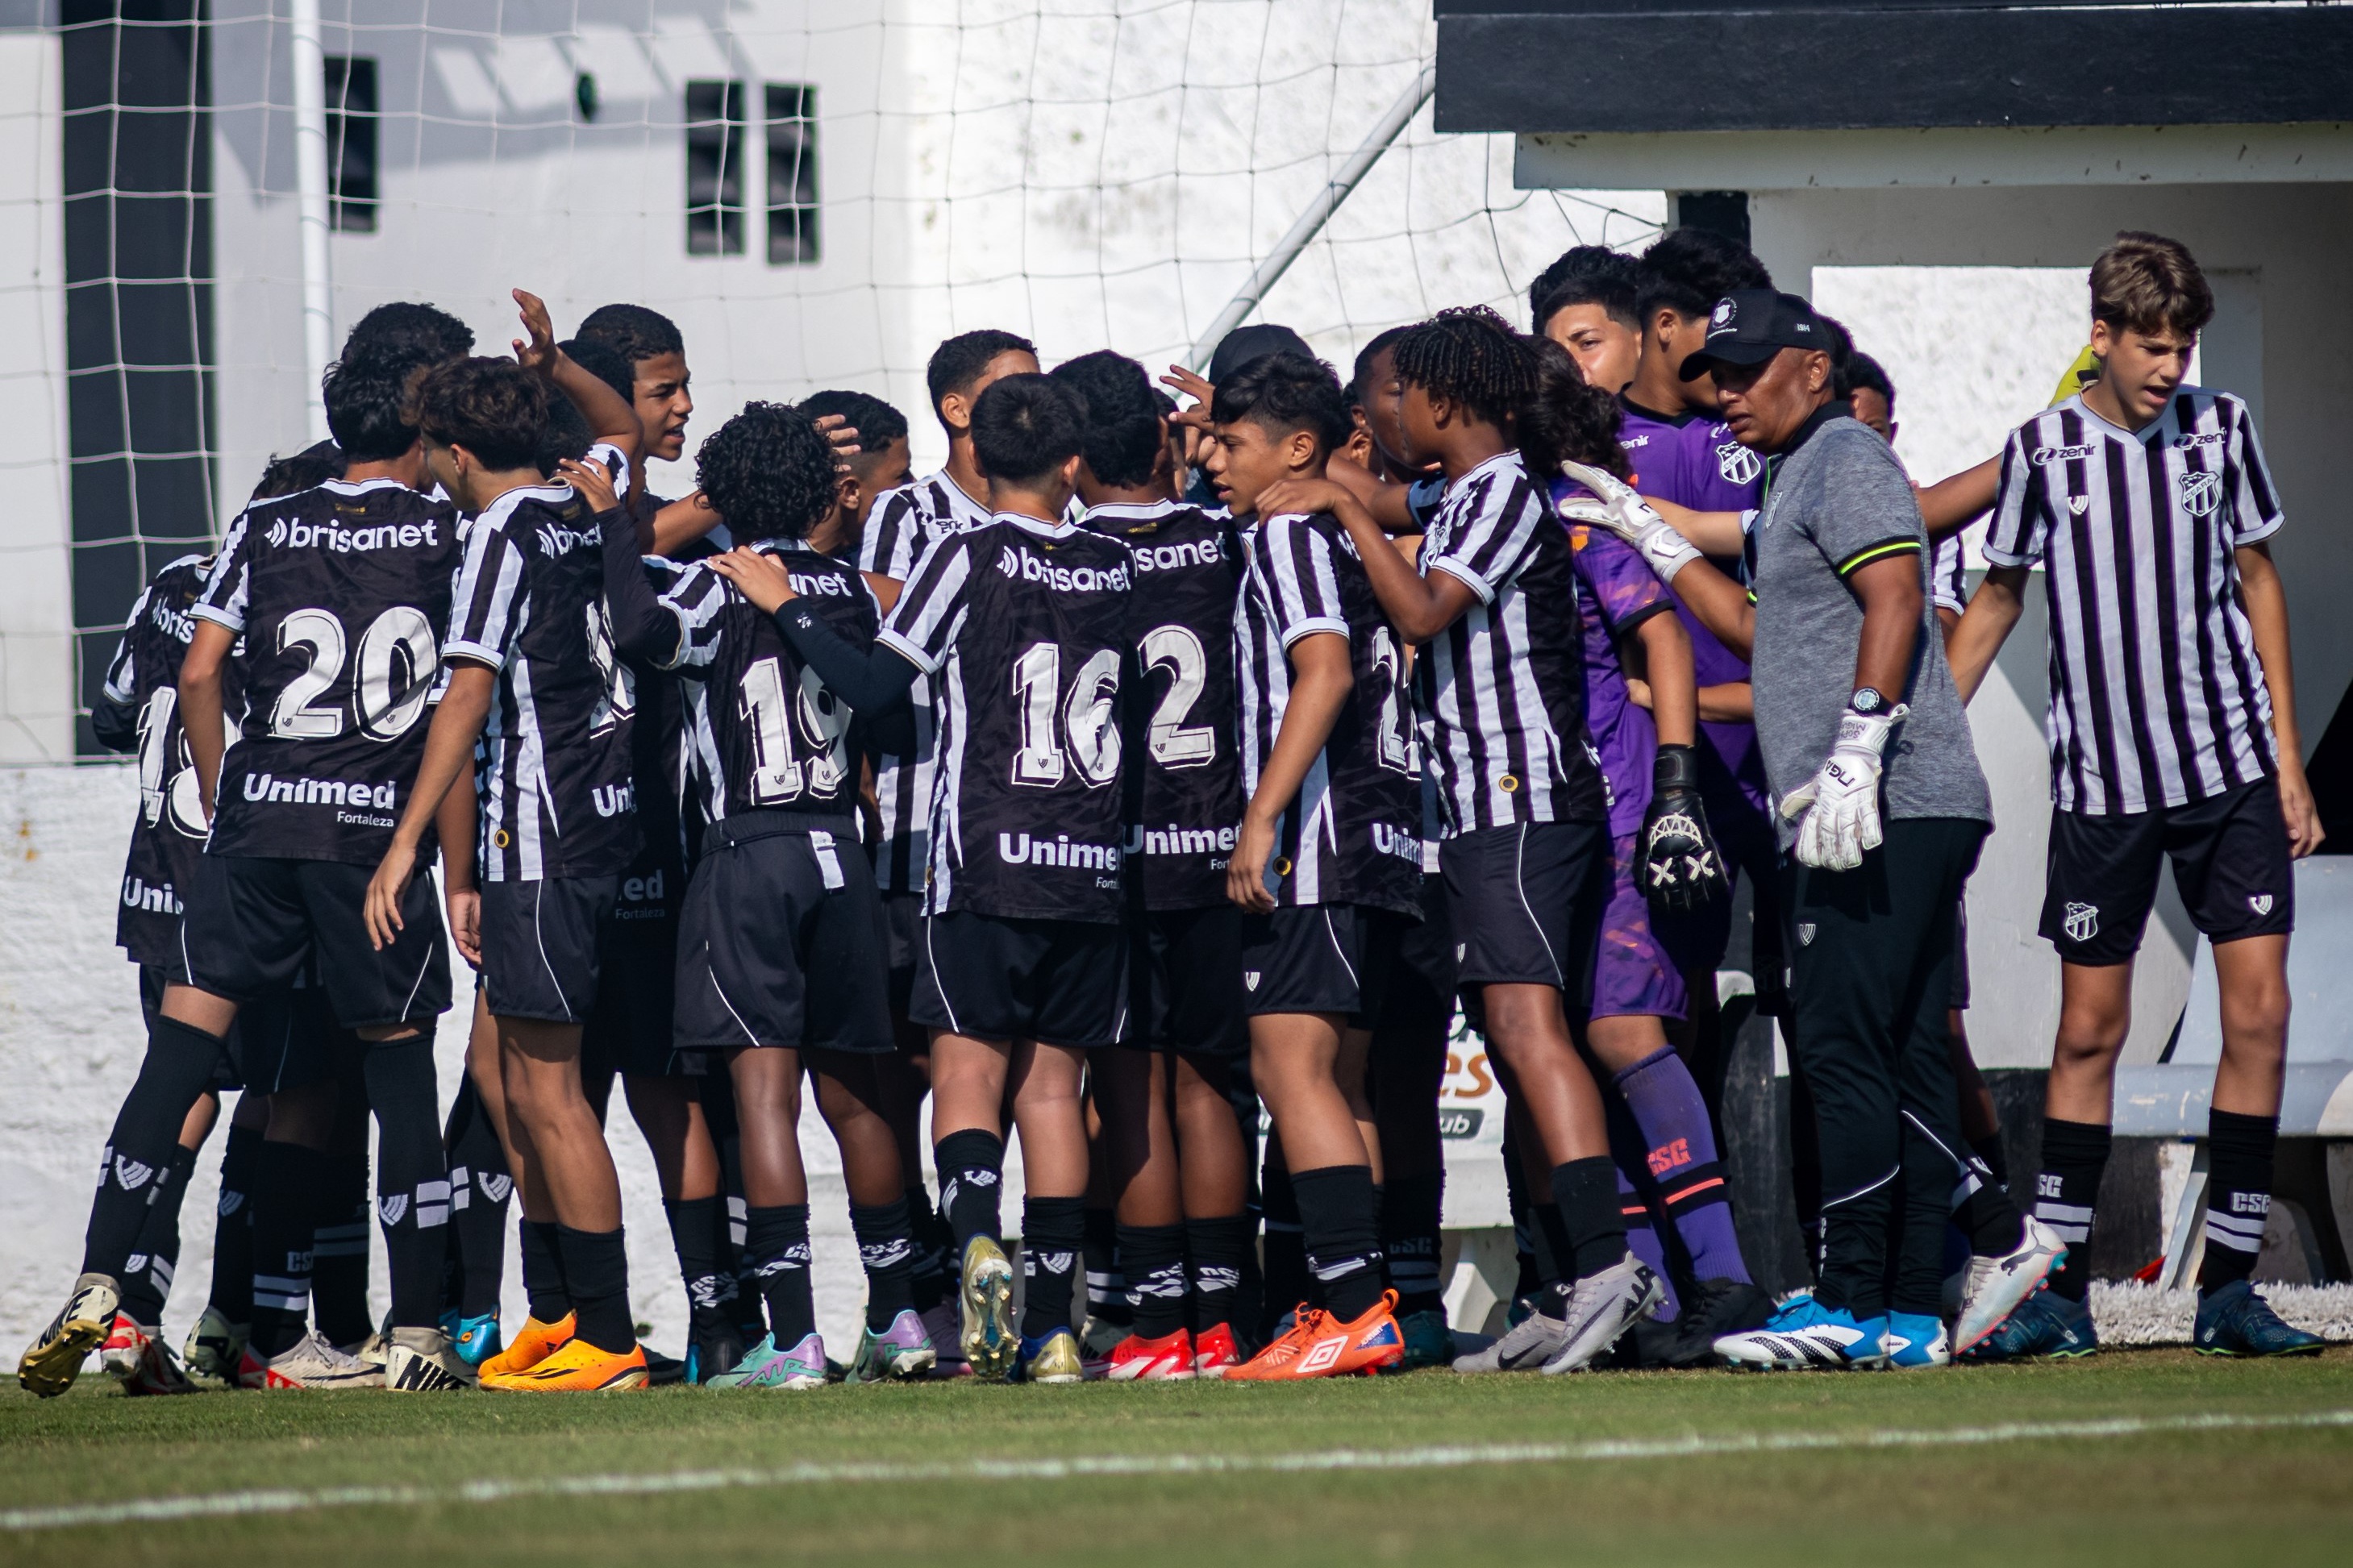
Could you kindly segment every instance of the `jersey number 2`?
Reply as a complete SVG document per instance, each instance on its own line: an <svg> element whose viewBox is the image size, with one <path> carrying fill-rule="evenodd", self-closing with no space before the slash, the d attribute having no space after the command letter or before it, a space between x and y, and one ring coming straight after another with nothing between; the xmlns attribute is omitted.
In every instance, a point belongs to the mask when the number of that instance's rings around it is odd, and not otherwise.
<svg viewBox="0 0 2353 1568"><path fill-rule="evenodd" d="M1116 776L1122 757L1121 739L1113 717L1120 676L1120 657L1116 649L1099 649L1080 667L1065 698L1060 684L1061 649L1058 643L1039 642L1029 647L1014 663L1012 687L1018 707L1021 743L1012 761L1012 784L1031 787L1050 787L1060 784L1071 764L1089 785L1103 785Z"/></svg>
<svg viewBox="0 0 2353 1568"><path fill-rule="evenodd" d="M1207 685L1207 658L1201 640L1190 627L1171 624L1152 629L1141 640L1142 659L1147 671L1168 668L1172 678L1170 687L1155 710L1148 729L1148 744L1154 761L1166 769L1201 767L1216 761L1217 735L1213 725L1188 725L1184 722L1201 698Z"/></svg>

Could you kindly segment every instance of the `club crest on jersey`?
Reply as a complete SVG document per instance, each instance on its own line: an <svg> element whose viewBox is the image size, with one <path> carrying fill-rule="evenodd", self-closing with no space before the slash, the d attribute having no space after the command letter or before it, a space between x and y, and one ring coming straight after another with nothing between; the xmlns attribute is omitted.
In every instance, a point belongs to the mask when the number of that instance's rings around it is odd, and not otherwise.
<svg viewBox="0 0 2353 1568"><path fill-rule="evenodd" d="M2267 916L2273 909L2274 901L2273 894L2266 892L2248 896L2247 902L2252 911L2259 917Z"/></svg>
<svg viewBox="0 0 2353 1568"><path fill-rule="evenodd" d="M1809 946L1816 936L1818 928L1814 922L1801 922L1796 928L1800 946Z"/></svg>
<svg viewBox="0 0 2353 1568"><path fill-rule="evenodd" d="M2068 501L2070 510L2073 515L2082 516L2088 510L2091 499L2087 496L2071 496Z"/></svg>
<svg viewBox="0 0 2353 1568"><path fill-rule="evenodd" d="M2063 930L2069 940L2079 942L2086 942L2097 933L2099 910L2095 905L2071 901L2064 906Z"/></svg>
<svg viewBox="0 0 2353 1568"><path fill-rule="evenodd" d="M2222 496L2222 475L2214 471L2191 471L2181 474L2177 480L2178 496L2183 510L2191 516L2202 517L2211 514L2217 508Z"/></svg>
<svg viewBox="0 0 2353 1568"><path fill-rule="evenodd" d="M1716 446L1715 454L1720 476L1727 484L1745 485L1756 482L1761 474L1761 460L1754 450L1734 441Z"/></svg>

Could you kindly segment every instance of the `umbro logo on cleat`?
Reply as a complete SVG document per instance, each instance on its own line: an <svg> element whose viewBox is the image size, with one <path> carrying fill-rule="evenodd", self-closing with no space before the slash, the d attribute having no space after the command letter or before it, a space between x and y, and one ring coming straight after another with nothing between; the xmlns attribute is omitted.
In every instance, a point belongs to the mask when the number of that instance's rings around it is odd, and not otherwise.
<svg viewBox="0 0 2353 1568"><path fill-rule="evenodd" d="M1307 1374L1324 1371L1336 1363L1346 1347L1346 1336L1335 1335L1319 1341L1298 1363L1298 1373Z"/></svg>

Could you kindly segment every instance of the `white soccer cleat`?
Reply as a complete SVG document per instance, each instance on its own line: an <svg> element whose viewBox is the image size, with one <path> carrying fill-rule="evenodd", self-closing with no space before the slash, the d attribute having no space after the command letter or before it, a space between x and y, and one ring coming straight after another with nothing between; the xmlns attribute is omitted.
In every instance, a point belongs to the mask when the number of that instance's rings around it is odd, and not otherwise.
<svg viewBox="0 0 2353 1568"><path fill-rule="evenodd" d="M448 1336L438 1329L396 1328L390 1333L383 1372L385 1387L406 1392L446 1392L476 1387L475 1370L459 1356Z"/></svg>
<svg viewBox="0 0 2353 1568"><path fill-rule="evenodd" d="M313 1330L296 1344L263 1363L248 1347L245 1353L242 1379L248 1387L271 1390L371 1388L385 1385L383 1370L335 1347Z"/></svg>
<svg viewBox="0 0 2353 1568"><path fill-rule="evenodd" d="M2026 1215L2019 1245L2010 1252L1997 1257L1972 1256L1960 1310L1955 1326L1953 1352L1962 1355L2001 1325L2019 1306L2036 1292L2067 1256L2067 1244L2040 1220Z"/></svg>
<svg viewBox="0 0 2353 1568"><path fill-rule="evenodd" d="M1652 1315L1664 1298L1656 1275L1629 1251L1618 1263L1591 1277L1577 1280L1569 1295L1562 1344L1540 1369L1547 1375L1580 1371L1606 1352L1639 1320Z"/></svg>

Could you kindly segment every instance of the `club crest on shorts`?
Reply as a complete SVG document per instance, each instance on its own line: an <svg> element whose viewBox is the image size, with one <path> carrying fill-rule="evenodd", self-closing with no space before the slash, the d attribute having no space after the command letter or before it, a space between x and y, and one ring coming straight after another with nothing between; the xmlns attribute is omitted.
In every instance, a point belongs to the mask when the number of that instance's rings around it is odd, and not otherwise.
<svg viewBox="0 0 2353 1568"><path fill-rule="evenodd" d="M1817 933L1817 925L1813 922L1799 922L1796 928L1799 944L1803 946L1810 946Z"/></svg>
<svg viewBox="0 0 2353 1568"><path fill-rule="evenodd" d="M2252 911L2259 917L2267 916L2273 908L2274 900L2272 894L2265 892L2248 896L2247 901Z"/></svg>
<svg viewBox="0 0 2353 1568"><path fill-rule="evenodd" d="M2069 940L2078 942L2089 941L2098 931L2098 910L2096 905L2070 901L2064 907L2063 929Z"/></svg>
<svg viewBox="0 0 2353 1568"><path fill-rule="evenodd" d="M1246 989L1254 993L1262 979L1262 971L1244 971L1243 977Z"/></svg>
<svg viewBox="0 0 2353 1568"><path fill-rule="evenodd" d="M2180 475L2177 482L2179 502L2185 511L2192 516L2201 517L2213 513L2220 502L2222 492L2222 475L2218 471L2189 471Z"/></svg>
<svg viewBox="0 0 2353 1568"><path fill-rule="evenodd" d="M1761 476L1761 460L1755 451L1735 441L1716 446L1715 452L1720 475L1726 483L1740 485L1754 483Z"/></svg>

